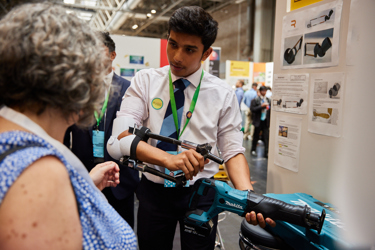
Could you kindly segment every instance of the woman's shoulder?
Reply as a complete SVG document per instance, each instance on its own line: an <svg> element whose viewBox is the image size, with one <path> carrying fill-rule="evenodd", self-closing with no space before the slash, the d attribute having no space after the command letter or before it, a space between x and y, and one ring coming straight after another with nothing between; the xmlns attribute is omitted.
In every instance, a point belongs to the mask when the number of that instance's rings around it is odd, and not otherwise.
<svg viewBox="0 0 375 250"><path fill-rule="evenodd" d="M5 151L13 147L22 146L28 147L37 146L40 148L47 148L52 149L52 146L43 139L40 137L30 132L18 130L14 130L12 131L8 131L0 133L0 153L4 153L1 151Z"/></svg>
<svg viewBox="0 0 375 250"><path fill-rule="evenodd" d="M6 132L0 133L0 175L3 180L0 185L0 203L8 190L13 184L26 170L39 173L39 167L31 168L32 164L38 166L42 163L42 166L50 164L52 169L43 173L43 177L48 178L58 170L67 172L65 165L56 156L58 154L54 147L38 136L29 132L23 131L10 131ZM45 165L44 162L48 162ZM60 172L56 174L62 174Z"/></svg>
<svg viewBox="0 0 375 250"><path fill-rule="evenodd" d="M65 182L69 183L69 175L66 166L61 160L56 149L42 138L29 132L23 131L7 131L9 132L0 133L0 173L5 182L1 182L0 189L0 204L2 200L2 195L5 195L10 188L17 184L18 181L21 177L26 179L30 172L32 177L29 181L51 186L62 185L57 181L65 178ZM44 183L43 180L49 180Z"/></svg>
<svg viewBox="0 0 375 250"><path fill-rule="evenodd" d="M7 223L0 223L6 225L12 224L12 228L0 226L0 235L12 235L12 230L15 232L23 232L23 241L20 241L16 238L10 238L1 242L0 245L21 249L29 245L35 245L42 246L47 241L51 243L51 248L58 249L62 242L66 243L69 248L76 249L81 248L82 242L80 223L74 192L70 180L68 172L64 164L56 157L52 155L45 155L30 163L26 161L25 157L34 157L25 152L30 151L37 152L30 148L18 152L17 158L20 159L21 165L26 165L19 174L14 172L6 177L9 186L1 186L3 196L0 200L0 204L2 208L0 211L0 221L12 220ZM11 158L2 163L0 169L6 171L8 166L15 166L19 164ZM56 241L60 236L61 242ZM77 232L74 234L71 229L73 229Z"/></svg>

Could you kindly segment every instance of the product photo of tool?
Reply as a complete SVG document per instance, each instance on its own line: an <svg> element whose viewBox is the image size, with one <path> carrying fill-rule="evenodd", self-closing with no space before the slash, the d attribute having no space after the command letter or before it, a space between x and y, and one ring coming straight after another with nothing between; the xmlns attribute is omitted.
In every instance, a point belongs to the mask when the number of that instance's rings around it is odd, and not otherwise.
<svg viewBox="0 0 375 250"><path fill-rule="evenodd" d="M298 52L301 48L302 43L303 39L303 36L301 36L294 46L292 47L294 48L287 48L284 53L284 59L288 64L292 64L295 60L295 58Z"/></svg>

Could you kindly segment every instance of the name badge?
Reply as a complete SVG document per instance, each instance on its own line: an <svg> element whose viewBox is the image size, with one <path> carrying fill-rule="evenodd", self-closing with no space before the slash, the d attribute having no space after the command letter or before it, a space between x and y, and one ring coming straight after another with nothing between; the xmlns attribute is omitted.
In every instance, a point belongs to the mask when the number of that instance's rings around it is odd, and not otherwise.
<svg viewBox="0 0 375 250"><path fill-rule="evenodd" d="M182 170L172 171L171 171L166 168L165 169L165 173L171 176L176 176L176 175L181 173L183 172ZM172 187L172 188L176 186L177 185L173 182L165 179L164 182L164 187ZM176 155L180 152L174 151L165 151L170 154ZM186 185L183 187L189 187L189 180L187 180Z"/></svg>
<svg viewBox="0 0 375 250"><path fill-rule="evenodd" d="M93 149L93 153L94 157L103 158L104 158L104 131L93 130L92 132L93 136L92 137Z"/></svg>

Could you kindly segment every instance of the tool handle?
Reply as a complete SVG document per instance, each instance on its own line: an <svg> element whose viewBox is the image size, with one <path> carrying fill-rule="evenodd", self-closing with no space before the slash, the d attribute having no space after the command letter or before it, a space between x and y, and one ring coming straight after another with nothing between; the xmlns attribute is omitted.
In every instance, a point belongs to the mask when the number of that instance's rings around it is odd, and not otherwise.
<svg viewBox="0 0 375 250"><path fill-rule="evenodd" d="M207 158L219 164L223 164L224 162L225 161L221 158L211 153L208 153L207 156Z"/></svg>
<svg viewBox="0 0 375 250"><path fill-rule="evenodd" d="M147 172L160 177L168 180L174 182L176 182L175 178L171 176L153 168L151 168L147 166L144 167L144 172Z"/></svg>
<svg viewBox="0 0 375 250"><path fill-rule="evenodd" d="M202 155L205 159L207 158L219 164L223 164L224 160L217 156L216 156L210 152L211 148L211 147L208 143L202 144L198 144L184 140L185 141L181 141L176 139L161 135L152 133L149 129L146 128L145 133L146 134L141 134L146 136L146 139L150 138L177 145L181 146L182 148L195 150ZM142 129L138 129L134 127L129 127L129 132L132 133L136 134Z"/></svg>
<svg viewBox="0 0 375 250"><path fill-rule="evenodd" d="M173 144L177 145L181 145L181 141L180 141L176 139L165 136L159 135L160 134L156 134L149 132L147 134L149 138L150 138L162 141Z"/></svg>
<svg viewBox="0 0 375 250"><path fill-rule="evenodd" d="M268 217L274 220L280 220L297 225L316 230L320 233L323 225L325 215L325 211L323 211L322 216L319 216L311 213L311 209L307 206L301 206L289 204L282 201L251 192L249 190L248 197L248 205L246 209L245 214L248 212L254 211L257 213L262 213L264 218Z"/></svg>

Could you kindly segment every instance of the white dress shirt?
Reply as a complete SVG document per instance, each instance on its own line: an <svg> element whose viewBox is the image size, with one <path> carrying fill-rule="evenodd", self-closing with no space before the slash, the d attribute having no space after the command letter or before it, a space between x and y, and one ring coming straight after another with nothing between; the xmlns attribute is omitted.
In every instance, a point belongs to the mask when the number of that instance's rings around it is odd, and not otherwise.
<svg viewBox="0 0 375 250"><path fill-rule="evenodd" d="M211 152L218 156L217 144L221 152L221 157L226 161L239 153L243 153L245 150L242 146L243 135L241 131L241 118L239 110L237 98L232 88L226 83L220 79L206 72L204 72L198 99L192 116L184 132L179 139L189 141L200 144L209 142L212 147ZM144 126L150 129L152 133L158 134L160 132L166 110L170 100L168 72L170 66L166 66L158 69L147 69L139 71L132 80L130 86L125 94L121 106L120 111L117 112L117 116L127 116L133 118L136 122L138 126ZM185 97L184 110L182 116L180 131L184 127L186 120L186 114L189 110L190 105L195 91L200 81L202 70L201 68L193 74L185 78L192 83L184 90ZM193 184L196 179L203 178L210 178L218 172L219 165L211 160L204 168L204 171L199 173L190 183ZM164 179L145 172L146 177L150 180L156 183L164 183ZM153 108L152 101L156 98L160 98L163 103L162 107ZM156 146L157 140L151 138L148 142L153 146ZM164 172L164 168L150 164L148 165ZM172 82L180 78L172 74ZM178 150L182 151L186 149L179 148Z"/></svg>
<svg viewBox="0 0 375 250"><path fill-rule="evenodd" d="M105 96L107 96L107 94L111 85L114 73L113 69L111 72L104 77L105 89Z"/></svg>

